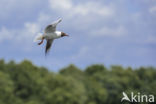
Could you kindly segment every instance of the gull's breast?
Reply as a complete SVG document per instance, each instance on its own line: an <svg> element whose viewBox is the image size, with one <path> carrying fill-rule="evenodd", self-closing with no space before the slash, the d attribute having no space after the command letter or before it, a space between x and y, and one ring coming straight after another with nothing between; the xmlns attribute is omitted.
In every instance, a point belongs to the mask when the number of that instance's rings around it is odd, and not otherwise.
<svg viewBox="0 0 156 104"><path fill-rule="evenodd" d="M47 39L56 39L57 38L57 34L55 33L46 33L44 37Z"/></svg>

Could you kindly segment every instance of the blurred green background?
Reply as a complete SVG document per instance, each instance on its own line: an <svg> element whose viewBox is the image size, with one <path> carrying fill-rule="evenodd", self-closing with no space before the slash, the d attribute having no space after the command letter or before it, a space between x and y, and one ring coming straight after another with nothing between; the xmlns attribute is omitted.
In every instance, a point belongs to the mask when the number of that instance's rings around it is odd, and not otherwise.
<svg viewBox="0 0 156 104"><path fill-rule="evenodd" d="M70 65L66 67L59 70L59 72L52 72L47 69L43 67L39 67L34 65L29 61L25 60L19 63L12 61L6 63L4 60L0 60L0 104L123 104L129 103L127 102L121 102L121 98L123 97L122 93L123 91L130 95L131 91L135 93L139 92L143 94L148 94L146 95L152 94L156 97L156 68L152 67L141 67L136 69L132 69L131 67L124 68L121 66L112 66L108 68L103 65L98 64L90 66L84 69L80 69L74 65ZM148 104L146 103L138 103L141 104Z"/></svg>

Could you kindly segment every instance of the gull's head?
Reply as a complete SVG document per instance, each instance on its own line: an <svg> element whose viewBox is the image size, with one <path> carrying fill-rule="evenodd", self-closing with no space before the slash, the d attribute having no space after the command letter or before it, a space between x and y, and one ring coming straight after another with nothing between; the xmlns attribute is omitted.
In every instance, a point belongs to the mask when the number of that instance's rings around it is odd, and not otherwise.
<svg viewBox="0 0 156 104"><path fill-rule="evenodd" d="M65 34L67 33L61 32L61 37L68 36L70 35Z"/></svg>

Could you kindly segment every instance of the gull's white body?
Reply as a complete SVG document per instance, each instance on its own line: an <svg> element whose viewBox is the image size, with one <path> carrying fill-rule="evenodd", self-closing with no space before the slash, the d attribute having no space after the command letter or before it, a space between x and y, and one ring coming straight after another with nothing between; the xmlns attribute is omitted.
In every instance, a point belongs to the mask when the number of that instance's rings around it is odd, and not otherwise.
<svg viewBox="0 0 156 104"><path fill-rule="evenodd" d="M54 32L48 33L44 33L43 37L46 39L56 39L61 37L61 32L60 31L56 31Z"/></svg>

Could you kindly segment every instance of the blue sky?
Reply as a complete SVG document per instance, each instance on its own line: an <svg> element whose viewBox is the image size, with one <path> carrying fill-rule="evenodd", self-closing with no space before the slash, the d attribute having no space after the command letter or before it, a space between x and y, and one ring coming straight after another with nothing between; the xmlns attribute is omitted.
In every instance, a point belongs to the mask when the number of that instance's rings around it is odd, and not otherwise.
<svg viewBox="0 0 156 104"><path fill-rule="evenodd" d="M0 57L7 61L12 60L19 62L22 60L27 59L31 60L35 64L41 66L45 66L51 70L55 71L70 64L74 64L81 68L84 68L89 65L98 63L103 64L107 66L114 65L119 65L136 67L145 66L156 66L156 28L156 0L84 0L78 0L80 1L72 0L0 0L0 46L1 50L0 53ZM62 39L55 40L49 55L45 58L44 52L45 42L42 46L38 46L33 40L36 34L43 31L44 27L48 24L58 19L58 18L62 18L64 20L58 25L57 29L66 33L70 35L70 37L60 38Z"/></svg>

